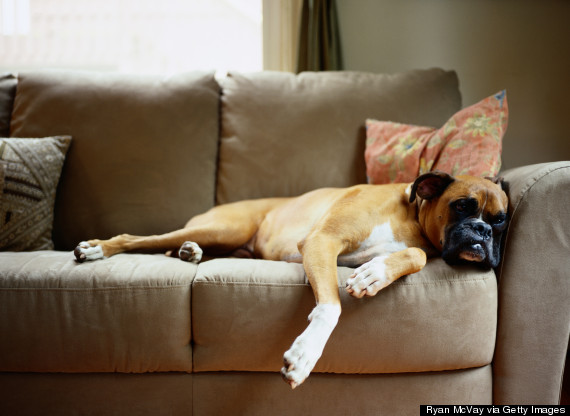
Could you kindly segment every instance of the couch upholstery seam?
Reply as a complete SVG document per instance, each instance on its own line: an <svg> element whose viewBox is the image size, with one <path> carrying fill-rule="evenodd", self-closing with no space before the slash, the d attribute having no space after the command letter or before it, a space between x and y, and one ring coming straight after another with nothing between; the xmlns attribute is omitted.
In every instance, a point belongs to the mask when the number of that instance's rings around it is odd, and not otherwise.
<svg viewBox="0 0 570 416"><path fill-rule="evenodd" d="M395 374L399 375L410 374L412 375L426 373L426 374L433 373L449 372L462 371L467 371L471 370L484 368L493 364L490 361L486 364L469 364L465 367L454 367L444 368L436 370L435 369L431 370L404 371L400 372L396 371L390 372L355 372L351 373L341 372L315 371L315 374L325 374L366 375L386 375Z"/></svg>
<svg viewBox="0 0 570 416"><path fill-rule="evenodd" d="M361 376L379 376L402 375L410 375L425 374L427 375L437 373L468 371L482 369L492 365L492 361L486 364L471 365L467 367L456 367L444 368L437 370L434 369L430 370L419 370L413 371L409 370L403 371L391 371L383 372L375 371L367 372L355 371L351 372L343 371L334 371L314 370L312 374L326 375L328 374L332 375ZM215 370L210 369L206 370L195 370L193 374L221 373L219 372L228 373L257 373L278 374L278 370L239 370L217 369Z"/></svg>
<svg viewBox="0 0 570 416"><path fill-rule="evenodd" d="M535 178L533 182L528 184L523 188L519 194L520 196L516 204L513 208L512 216L513 218L520 205L532 188L546 177L559 170L564 169L570 169L570 166L564 166L554 167L544 172L539 176Z"/></svg>
<svg viewBox="0 0 570 416"><path fill-rule="evenodd" d="M191 286L245 286L268 287L309 287L310 283L293 283L289 284L269 283L239 282L194 282ZM390 286L396 285L399 286L438 286L468 283L484 283L494 278L490 276L478 279L458 279L454 281L436 282L411 283L405 282L393 282Z"/></svg>
<svg viewBox="0 0 570 416"><path fill-rule="evenodd" d="M141 286L119 287L86 288L44 288L40 287L26 288L0 288L0 292L17 291L25 292L32 291L39 291L46 292L44 291L65 292L99 292L108 291L108 292L141 290L145 291L168 290L176 290L182 288L186 288L191 287L191 282L189 284L165 287L151 287Z"/></svg>

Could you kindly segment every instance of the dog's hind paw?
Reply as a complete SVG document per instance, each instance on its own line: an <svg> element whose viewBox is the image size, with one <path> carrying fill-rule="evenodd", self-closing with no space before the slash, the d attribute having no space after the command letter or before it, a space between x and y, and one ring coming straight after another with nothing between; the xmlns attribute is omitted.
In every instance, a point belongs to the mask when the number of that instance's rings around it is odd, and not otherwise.
<svg viewBox="0 0 570 416"><path fill-rule="evenodd" d="M102 247L99 245L92 245L85 241L78 244L74 251L75 256L77 261L81 263L87 261L97 260L105 257L103 251Z"/></svg>
<svg viewBox="0 0 570 416"><path fill-rule="evenodd" d="M179 250L178 254L180 259L184 261L195 263L199 263L202 258L203 251L196 242L187 241L183 243Z"/></svg>

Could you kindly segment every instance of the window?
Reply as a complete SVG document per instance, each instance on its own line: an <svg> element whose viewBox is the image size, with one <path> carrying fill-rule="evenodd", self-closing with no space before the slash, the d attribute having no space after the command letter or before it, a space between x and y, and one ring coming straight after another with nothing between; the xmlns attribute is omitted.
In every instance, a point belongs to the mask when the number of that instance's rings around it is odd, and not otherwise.
<svg viewBox="0 0 570 416"><path fill-rule="evenodd" d="M0 71L12 71L49 68L81 69L141 73L169 73L193 70L222 70L256 71L262 69L262 0L14 0L0 0Z"/></svg>

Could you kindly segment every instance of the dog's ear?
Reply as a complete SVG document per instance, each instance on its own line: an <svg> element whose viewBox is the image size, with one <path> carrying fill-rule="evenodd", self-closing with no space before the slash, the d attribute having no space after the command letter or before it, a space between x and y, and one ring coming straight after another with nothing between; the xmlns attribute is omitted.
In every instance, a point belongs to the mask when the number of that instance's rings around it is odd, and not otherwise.
<svg viewBox="0 0 570 416"><path fill-rule="evenodd" d="M415 201L416 195L425 200L429 200L441 195L450 184L455 181L454 177L442 171L434 170L434 171L421 175L415 180L412 186L409 201L411 203Z"/></svg>
<svg viewBox="0 0 570 416"><path fill-rule="evenodd" d="M504 177L500 177L499 176L495 177L486 177L484 178L498 185L500 185L502 190L506 191L508 187L507 183L505 182Z"/></svg>

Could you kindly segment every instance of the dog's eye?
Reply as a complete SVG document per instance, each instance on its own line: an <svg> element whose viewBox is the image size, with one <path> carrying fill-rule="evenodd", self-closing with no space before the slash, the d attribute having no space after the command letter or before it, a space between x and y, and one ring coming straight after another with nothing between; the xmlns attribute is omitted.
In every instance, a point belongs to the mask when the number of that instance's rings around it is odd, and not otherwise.
<svg viewBox="0 0 570 416"><path fill-rule="evenodd" d="M473 199L461 199L452 203L452 208L459 214L467 214L472 215L477 209L477 201Z"/></svg>
<svg viewBox="0 0 570 416"><path fill-rule="evenodd" d="M463 218L470 217L477 214L478 207L478 203L476 199L472 198L463 198L457 200L450 203L449 206L459 217Z"/></svg>
<svg viewBox="0 0 570 416"><path fill-rule="evenodd" d="M460 201L455 204L455 210L462 213L462 212L466 211L467 207L467 204L461 201Z"/></svg>
<svg viewBox="0 0 570 416"><path fill-rule="evenodd" d="M499 215L495 217L491 220L491 224L494 226L499 226L503 225L506 221L506 215L504 214L499 214Z"/></svg>

